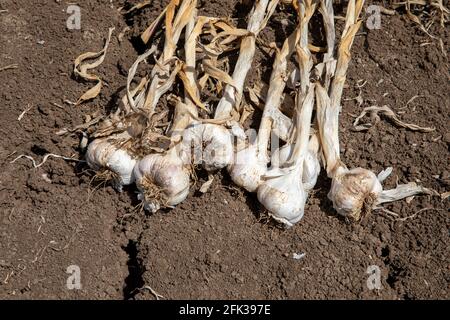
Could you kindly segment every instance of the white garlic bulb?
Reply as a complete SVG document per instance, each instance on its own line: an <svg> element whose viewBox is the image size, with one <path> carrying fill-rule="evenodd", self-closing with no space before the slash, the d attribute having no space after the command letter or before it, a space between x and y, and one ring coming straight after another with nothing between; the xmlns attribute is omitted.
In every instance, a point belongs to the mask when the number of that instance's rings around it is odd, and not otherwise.
<svg viewBox="0 0 450 320"><path fill-rule="evenodd" d="M256 144L251 144L251 145L237 152L236 151L234 162L227 168L230 176L234 183L250 192L255 192L261 183L261 177L266 173L267 169L267 161L259 155L258 148Z"/></svg>
<svg viewBox="0 0 450 320"><path fill-rule="evenodd" d="M383 189L381 184L374 173L366 169L360 168L356 168L349 170L342 166L339 166L336 171L332 183L331 188L328 194L328 198L333 202L333 206L340 215L356 220L360 219L362 215L370 212L377 201Z"/></svg>
<svg viewBox="0 0 450 320"><path fill-rule="evenodd" d="M133 169L137 161L137 159L128 151L120 147L120 142L125 141L131 137L126 132L121 134L105 138L100 138L93 141L89 144L86 155L86 160L88 164L93 170L97 171L100 175L105 174L106 179L112 179L115 188L116 188L120 191L122 190L122 186L132 184L134 181Z"/></svg>
<svg viewBox="0 0 450 320"><path fill-rule="evenodd" d="M222 169L230 165L233 159L233 136L224 126L207 123L191 125L183 134L183 159L189 159L188 155L190 155L193 147L194 163L202 163L203 167L208 171L213 171Z"/></svg>
<svg viewBox="0 0 450 320"><path fill-rule="evenodd" d="M292 226L299 221L300 221L304 214L304 208L307 197L307 193L304 189L301 179L300 180L301 174L299 170L302 170L301 166L296 165L293 169L289 169L289 172L285 173L283 169L271 169L265 177L266 181L260 185L257 191L257 196L260 203L269 211L269 215L279 222L283 223L288 227Z"/></svg>
<svg viewBox="0 0 450 320"><path fill-rule="evenodd" d="M189 179L190 175L188 170L181 159L175 154L175 149L171 149L167 154L152 154L145 157L135 165L134 173L139 191L138 199L143 201L144 209L155 212L161 208L174 206L185 200L188 195L190 184Z"/></svg>

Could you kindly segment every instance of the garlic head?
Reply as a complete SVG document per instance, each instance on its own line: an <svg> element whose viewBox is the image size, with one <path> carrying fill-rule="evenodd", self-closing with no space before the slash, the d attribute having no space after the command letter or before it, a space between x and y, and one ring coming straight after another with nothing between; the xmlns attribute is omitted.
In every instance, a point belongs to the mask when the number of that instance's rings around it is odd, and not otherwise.
<svg viewBox="0 0 450 320"><path fill-rule="evenodd" d="M280 169L278 168L269 170L267 176L264 177L265 181L260 185L257 191L257 196L260 203L268 210L270 215L276 220L284 224L289 228L299 221L300 221L304 214L304 209L307 197L307 193L304 189L302 183L299 178L300 174L301 166L296 166L292 169Z"/></svg>
<svg viewBox="0 0 450 320"><path fill-rule="evenodd" d="M134 170L134 174L136 178L136 184L139 190L138 198L143 201L144 209L153 212L153 213L164 207L172 207L180 203L185 200L189 193L190 181L189 182L190 174L180 158L174 152L170 151L166 154L152 154L145 157L137 163Z"/></svg>
<svg viewBox="0 0 450 320"><path fill-rule="evenodd" d="M185 163L185 164L194 163L201 163L204 168L208 171L214 171L222 169L228 166L233 161L233 137L229 131L224 127L220 125L205 123L203 124L195 124L186 129L183 135L183 142L181 156Z"/></svg>
<svg viewBox="0 0 450 320"><path fill-rule="evenodd" d="M90 143L87 150L86 157L87 164L94 170L98 172L98 176L102 177L107 180L111 180L116 188L121 191L123 185L128 185L133 183L134 181L133 169L137 161L127 150L119 148L118 143L117 143L121 135L115 137L101 138L95 140Z"/></svg>
<svg viewBox="0 0 450 320"><path fill-rule="evenodd" d="M317 152L313 150L308 150L305 156L303 164L302 180L303 186L306 191L312 190L316 184L321 169L319 161L317 157ZM287 162L291 155L293 149L293 145L288 144L284 146L275 150L272 154L271 158L271 162L274 167L280 167Z"/></svg>
<svg viewBox="0 0 450 320"><path fill-rule="evenodd" d="M382 191L382 186L374 173L366 169L360 168L356 168L349 170L340 166L336 171L332 183L331 188L328 194L328 198L333 202L333 206L339 214L357 221L364 215L370 212L373 207L376 203L378 198Z"/></svg>
<svg viewBox="0 0 450 320"><path fill-rule="evenodd" d="M237 152L236 151L234 162L228 167L228 171L233 182L250 192L255 192L261 183L261 178L267 171L267 161L265 161L260 157L258 153L258 149L256 144L251 144L251 145Z"/></svg>

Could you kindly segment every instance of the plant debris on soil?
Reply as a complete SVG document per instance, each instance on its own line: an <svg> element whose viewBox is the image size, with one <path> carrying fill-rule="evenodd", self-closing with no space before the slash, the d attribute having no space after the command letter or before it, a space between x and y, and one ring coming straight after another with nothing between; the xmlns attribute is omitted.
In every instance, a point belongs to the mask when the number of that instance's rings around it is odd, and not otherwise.
<svg viewBox="0 0 450 320"><path fill-rule="evenodd" d="M386 205L357 223L350 224L336 214L326 196L331 184L323 172L308 201L303 219L293 228L283 230L268 222L265 210L258 202L255 195L244 192L232 184L226 171L220 172L205 194L196 190L209 179L207 173L199 172L196 186L185 201L173 209L151 214L140 211L134 187L125 187L122 193L116 192L110 184L93 184L91 171L82 159L85 143L82 128L115 109L126 92L127 74L137 57L146 51L141 35L164 9L169 1L152 1L140 8L139 1L114 1L86 0L81 3L81 30L67 30L66 3L40 0L20 4L7 0L0 5L0 106L1 110L0 177L0 299L288 299L449 299L449 198L425 195ZM353 46L340 121L341 156L349 167L359 166L378 172L393 165L395 171L385 182L387 188L412 181L443 195L450 189L449 68L447 52L450 43L448 23L442 24L442 12L419 8L389 7L396 12L382 13L380 29L369 29L365 24L370 14L363 10L364 21ZM253 67L246 80L245 88L252 88L262 80L268 82L274 55L266 44L273 42L279 47L294 27L294 11L276 9L265 30L260 33ZM109 28L115 28L103 63L95 68L93 80L102 86L89 101L76 105L79 98L93 86L93 82L79 83L73 73L73 62L83 52L95 52L103 48ZM198 7L200 15L232 18L237 27L246 28L246 16L252 5L249 1L227 0L200 0ZM371 265L381 269L381 288L373 291L366 285ZM81 290L69 290L66 286L71 267L80 266ZM355 131L355 119L365 110L378 110L383 107L390 114L360 119L363 130ZM398 126L398 118L402 124L435 129L412 131ZM144 77L152 67L142 63L136 77ZM260 111L255 110L250 126L259 123ZM345 16L345 6L336 5L336 16ZM384 1L366 1L366 8L373 4L384 5ZM338 32L343 27L337 19Z"/></svg>

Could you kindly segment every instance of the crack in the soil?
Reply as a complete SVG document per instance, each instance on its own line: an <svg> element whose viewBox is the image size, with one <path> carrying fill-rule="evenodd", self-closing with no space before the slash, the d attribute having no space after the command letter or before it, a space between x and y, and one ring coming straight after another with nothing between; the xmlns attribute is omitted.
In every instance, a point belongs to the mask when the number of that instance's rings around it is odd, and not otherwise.
<svg viewBox="0 0 450 320"><path fill-rule="evenodd" d="M139 262L138 255L137 242L133 240L129 240L128 245L122 249L127 253L129 258L127 264L129 273L125 280L123 292L123 299L128 300L133 299L138 291L138 289L143 287L144 283L142 276L143 272L142 271L141 265Z"/></svg>

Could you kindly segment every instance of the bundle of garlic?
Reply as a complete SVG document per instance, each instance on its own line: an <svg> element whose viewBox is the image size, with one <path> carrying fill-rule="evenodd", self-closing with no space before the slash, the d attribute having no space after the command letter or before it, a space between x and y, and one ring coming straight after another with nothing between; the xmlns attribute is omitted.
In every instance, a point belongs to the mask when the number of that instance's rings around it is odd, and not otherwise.
<svg viewBox="0 0 450 320"><path fill-rule="evenodd" d="M257 192L258 199L268 210L270 216L289 227L302 218L307 197L307 190L312 189L316 182L320 169L317 155L319 146L317 137L313 135L309 144L312 114L314 106L314 86L310 81L310 74L313 64L312 57L308 47L309 22L317 6L311 1L303 1L296 7L300 21L294 32L290 35L276 55L264 107L262 118L257 137L249 141L249 145L237 151L235 161L229 168L230 175L235 183L251 192ZM297 95L293 124L290 128L284 128L290 132L290 138L284 147L272 151L272 167L268 169L268 146L272 133L276 131L279 136L281 131L277 126L282 123L287 123L279 108L286 83L287 63L289 58L296 49L298 58L300 74L300 85Z"/></svg>
<svg viewBox="0 0 450 320"><path fill-rule="evenodd" d="M326 65L325 87L319 82L316 87L317 113L321 143L326 163L326 170L328 175L332 180L332 185L328 196L333 203L333 206L339 214L354 220L359 220L361 216L370 212L377 204L394 201L420 193L427 192L427 190L414 184L399 185L396 189L383 191L381 183L389 174L391 169L382 172L378 177L371 171L361 168L348 169L340 159L339 139L338 134L340 104L347 71L351 56L350 51L354 38L361 24L359 17L364 1L360 0L350 0L347 7L346 21L337 57L337 65L333 60L332 54L334 43L334 28L332 24L332 5L324 6L322 12L327 22L328 58ZM332 79L331 86L328 91L328 79Z"/></svg>
<svg viewBox="0 0 450 320"><path fill-rule="evenodd" d="M122 100L122 106L103 121L99 127L90 137L96 139L90 143L86 155L87 163L102 179L111 180L120 191L123 186L135 182L135 175L134 168L136 164L147 150L161 150L151 145L155 138L165 138L151 131L152 118L156 104L161 96L170 89L181 67L181 63L174 55L177 43L182 31L193 15L196 5L196 0L185 0L180 4L178 0L172 0L166 9L165 30L165 43L163 52L157 61L150 77L151 82L145 76L134 90L130 90L130 86L139 63L144 60L156 51L156 47L151 47L147 52L138 58L130 70L127 83L127 94Z"/></svg>
<svg viewBox="0 0 450 320"><path fill-rule="evenodd" d="M284 122L277 120L283 116L279 109L281 99L286 83L287 63L289 58L295 50L301 38L303 43L307 48L308 24L310 19L315 9L315 5L311 4L311 1L306 1L298 11L299 15L299 21L298 25L294 31L285 41L281 49L277 51L270 80L270 86L268 90L262 117L258 132L257 137L249 141L248 146L237 150L234 162L229 168L229 172L232 179L235 183L250 192L255 192L263 181L262 178L266 173L269 160L267 153L268 146L274 124ZM309 75L307 81L303 87L305 91L309 83ZM303 56L308 61L306 65L311 64L309 57ZM309 74L309 70L305 73Z"/></svg>
<svg viewBox="0 0 450 320"><path fill-rule="evenodd" d="M184 140L189 144L193 143L201 148L200 152L203 166L207 171L213 171L221 169L230 165L233 161L234 151L233 140L233 136L222 124L229 123L232 128L232 132L243 137L243 131L239 124L234 120L232 115L233 111L238 114L243 91L244 84L247 74L250 69L256 49L256 38L259 32L263 29L273 13L278 3L278 0L257 0L254 5L249 15L249 20L246 32L230 32L230 35L243 37L240 44L240 52L232 77L230 77L226 74L215 72L217 78L221 79L226 83L222 97L217 106L215 112L214 121L207 123L199 123L190 127L184 136ZM207 52L214 52L213 48L209 44ZM216 52L215 54L216 58L220 54ZM210 76L215 76L211 72ZM228 40L223 43L230 42Z"/></svg>
<svg viewBox="0 0 450 320"><path fill-rule="evenodd" d="M94 140L89 144L86 156L88 165L104 180L110 180L117 189L135 182L139 191L138 196L146 210L154 212L161 208L172 207L185 200L189 192L194 166L201 163L209 173L226 167L234 183L250 192L256 192L259 201L274 219L290 227L302 218L309 191L315 186L320 170L319 155L333 184L328 196L339 214L357 220L376 205L429 191L412 183L398 186L392 190L383 190L381 183L393 169L389 168L377 176L371 171L361 168L348 169L340 159L338 130L341 98L350 59L350 49L361 22L359 18L364 0L349 0L342 38L335 58L335 26L332 0L303 0L291 2L298 16L298 25L276 53L266 94L260 87L256 100L264 100L263 113L257 134L245 132L240 120L244 113L241 106L245 80L252 64L256 50L256 38L276 9L279 0L256 0L249 15L247 29L236 28L226 19L197 15L197 0L171 0L165 10L145 32L142 37L147 44L160 21L164 20L164 46L160 53L154 44L143 55L139 56L129 71L125 95L119 108L105 119L90 136ZM309 24L317 8L322 16L326 37L326 51L309 43ZM132 89L132 84L140 63L157 54L153 69ZM173 92L168 99L174 103L174 113L159 104L160 98L171 90L178 77L185 92ZM225 53L239 49L239 55L231 77ZM288 70L288 62L295 52L297 65L294 71ZM290 98L294 107L282 104L286 96ZM211 102L217 95L221 97L215 108ZM295 92L295 100L284 91ZM179 43L185 33L182 50ZM278 139L286 144L279 148ZM320 58L321 62L314 66L314 61Z"/></svg>
<svg viewBox="0 0 450 320"><path fill-rule="evenodd" d="M207 17L195 17L195 9L186 29L185 44L185 55L186 61L177 72L185 87L185 103L178 100L171 129L171 148L165 153L154 153L146 156L136 164L134 172L137 186L140 191L139 197L143 202L145 208L154 212L163 207L172 207L185 199L189 191L190 182L189 178L192 168L191 150L193 146L207 146L202 152L202 159L206 168L210 170L222 167L225 159L225 166L228 162L227 159L232 157L232 144L229 133L223 126L217 125L212 120L199 118L196 107L207 109L200 99L199 89L205 87L205 82L211 77L229 83L233 81L225 72L216 67L217 57L228 48L228 44L241 37L249 37L249 31L234 28L225 20ZM215 35L211 42L207 45L202 46L205 56L202 64L204 75L201 80L197 82L196 67L196 46L206 24L210 28L208 32ZM224 150L216 147L217 143L222 143L226 141L228 148ZM263 1L262 9L263 13L267 6L267 1ZM259 1L254 8L260 8ZM153 106L149 111L154 111Z"/></svg>
<svg viewBox="0 0 450 320"><path fill-rule="evenodd" d="M290 227L304 216L304 209L308 195L307 191L315 185L320 169L317 158L317 141L314 135L311 140L312 152L308 151L312 114L314 106L314 91L315 85L310 82L310 74L313 64L312 57L308 47L308 25L316 6L309 0L299 4L300 38L296 48L299 63L300 77L300 87L297 94L292 140L278 152L273 154L280 156L278 165L273 165L262 178L262 182L257 189L258 200L270 211L268 215Z"/></svg>
<svg viewBox="0 0 450 320"><path fill-rule="evenodd" d="M158 211L162 207L171 207L176 205L183 201L189 195L190 181L190 166L184 162L176 145L172 145L170 149L164 153L153 153L148 155L138 162L134 170L134 174L136 178L136 183L139 190L138 199L142 201L144 209L154 212ZM174 120L173 121L171 131L175 133L186 128L191 120L189 112L195 116L197 113L197 109L190 98L186 98L185 104L180 100L176 103ZM194 10L186 27L185 45L186 65L187 72L189 79L194 79L193 71L188 69L195 69L195 39L188 38L195 24L196 10ZM173 133L172 138L172 143L176 142L179 137Z"/></svg>

